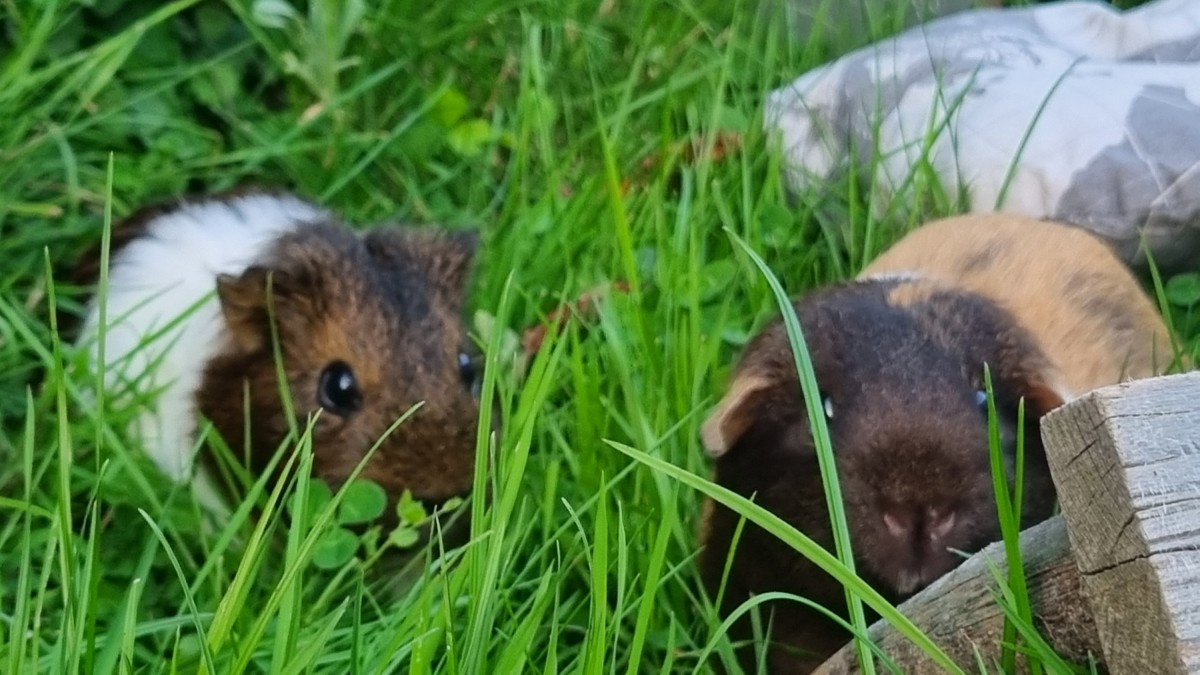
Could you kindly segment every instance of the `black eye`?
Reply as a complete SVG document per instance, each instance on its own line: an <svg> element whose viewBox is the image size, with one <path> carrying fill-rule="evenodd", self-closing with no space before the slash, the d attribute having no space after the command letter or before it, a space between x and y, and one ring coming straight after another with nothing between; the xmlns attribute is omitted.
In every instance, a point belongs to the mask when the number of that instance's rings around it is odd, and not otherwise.
<svg viewBox="0 0 1200 675"><path fill-rule="evenodd" d="M986 416L988 409L988 400L987 391L980 389L982 390L976 390L975 395L975 403Z"/></svg>
<svg viewBox="0 0 1200 675"><path fill-rule="evenodd" d="M824 414L827 419L832 420L834 416L834 405L831 396L825 392L819 390L818 395L822 403Z"/></svg>
<svg viewBox="0 0 1200 675"><path fill-rule="evenodd" d="M318 403L322 408L340 416L346 416L360 409L362 401L354 373L347 363L340 361L333 361L323 370L320 377L318 393Z"/></svg>
<svg viewBox="0 0 1200 675"><path fill-rule="evenodd" d="M460 377L464 385L470 390L473 395L478 395L478 390L479 374L475 359L469 354L465 352L460 352L457 357Z"/></svg>

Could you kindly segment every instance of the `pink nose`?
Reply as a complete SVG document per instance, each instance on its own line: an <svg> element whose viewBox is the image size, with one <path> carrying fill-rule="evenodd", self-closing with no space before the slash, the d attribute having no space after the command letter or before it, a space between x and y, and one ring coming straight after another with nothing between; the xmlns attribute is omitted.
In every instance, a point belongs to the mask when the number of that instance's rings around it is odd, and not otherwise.
<svg viewBox="0 0 1200 675"><path fill-rule="evenodd" d="M901 507L884 511L883 521L889 533L897 539L910 540L918 538L926 538L932 545L948 536L953 529L956 519L956 514L953 510L930 507L919 509Z"/></svg>
<svg viewBox="0 0 1200 675"><path fill-rule="evenodd" d="M928 518L926 522L927 534L932 543L944 538L952 531L956 518L956 513L952 510L942 510L931 508L927 512Z"/></svg>

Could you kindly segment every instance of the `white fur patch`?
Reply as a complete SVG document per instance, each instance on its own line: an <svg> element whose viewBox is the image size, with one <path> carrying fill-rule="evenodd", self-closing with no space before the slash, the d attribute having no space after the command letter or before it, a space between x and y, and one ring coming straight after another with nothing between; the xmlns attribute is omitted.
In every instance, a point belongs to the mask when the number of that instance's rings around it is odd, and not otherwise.
<svg viewBox="0 0 1200 675"><path fill-rule="evenodd" d="M218 274L239 274L262 255L273 240L301 224L328 217L327 212L291 196L253 194L221 200L187 203L148 222L143 233L124 247L111 259L106 316L104 367L106 386L114 400L150 394L146 409L136 417L133 432L162 471L179 483L193 475L195 423L194 396L206 363L214 357L227 338L215 291ZM87 347L94 368L98 360L99 306L94 298L79 341ZM211 506L217 497L207 476L197 475L194 486L201 501Z"/></svg>
<svg viewBox="0 0 1200 675"><path fill-rule="evenodd" d="M910 281L917 281L924 278L920 273L914 270L901 270L903 271L882 272L858 278L862 281L899 282Z"/></svg>

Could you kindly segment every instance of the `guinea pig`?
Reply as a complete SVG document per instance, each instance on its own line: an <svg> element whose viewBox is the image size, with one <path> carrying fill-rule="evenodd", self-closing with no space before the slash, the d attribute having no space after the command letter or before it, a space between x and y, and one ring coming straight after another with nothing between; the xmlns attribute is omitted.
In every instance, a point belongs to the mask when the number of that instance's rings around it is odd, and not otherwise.
<svg viewBox="0 0 1200 675"><path fill-rule="evenodd" d="M261 476L289 433L290 425L277 373L276 344L288 394L301 430L310 414L318 413L312 432L313 474L336 487L345 481L377 442L383 439L360 475L379 484L393 500L407 489L417 499L435 503L467 494L473 482L480 368L462 317L465 291L477 244L476 234L393 227L356 232L322 208L287 193L247 192L195 199L142 210L114 228L106 301L104 362L106 387L114 397L151 396L131 430L160 469L175 482L190 483L199 501L217 514L228 512L228 491L216 481L209 452L197 457L197 433L206 419L253 475ZM99 298L92 298L80 337L96 363L98 354ZM385 437L385 431L418 402L424 405Z"/></svg>
<svg viewBox="0 0 1200 675"><path fill-rule="evenodd" d="M1025 411L1023 528L1051 516L1055 500L1037 420L1050 410L1098 386L1161 373L1171 362L1171 340L1164 323L1134 278L1107 247L1079 228L1012 215L995 214L944 218L914 230L875 260L857 279L817 290L793 302L809 349L832 444L858 574L891 601L900 602L955 567L969 554L1001 538L991 473L984 369L990 372L1001 435L1002 457L1010 487L1014 477L1018 403L1023 398ZM832 552L831 527L808 418L783 321L775 320L749 342L734 370L728 390L702 426L700 439L715 465L715 481L763 506ZM778 590L805 597L846 616L843 588L797 552L748 522L732 556L722 610L727 614L752 594ZM773 616L768 658L773 673L810 672L851 637L834 622L797 602L770 603ZM701 527L700 576L714 595L721 584L739 516L709 499ZM750 637L744 621L733 636Z"/></svg>

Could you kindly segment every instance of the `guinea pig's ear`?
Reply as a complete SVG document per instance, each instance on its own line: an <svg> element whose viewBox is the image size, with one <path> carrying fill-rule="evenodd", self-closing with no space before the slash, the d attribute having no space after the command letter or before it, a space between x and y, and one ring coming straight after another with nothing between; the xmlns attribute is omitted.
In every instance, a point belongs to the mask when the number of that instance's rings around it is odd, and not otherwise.
<svg viewBox="0 0 1200 675"><path fill-rule="evenodd" d="M457 231L444 233L431 248L430 268L434 273L435 277L445 282L448 287L457 291L465 287L470 274L479 244L479 234L473 231Z"/></svg>
<svg viewBox="0 0 1200 675"><path fill-rule="evenodd" d="M1025 399L1026 414L1034 419L1039 419L1044 415L1053 410L1074 399L1075 395L1069 391L1055 372L1047 372L1027 379L1023 384L1020 394Z"/></svg>
<svg viewBox="0 0 1200 675"><path fill-rule="evenodd" d="M479 235L472 231L435 231L426 229L392 228L368 233L364 241L368 252L378 262L388 268L422 270L433 284L434 291L442 293L449 304L456 305L460 303L473 263L479 243Z"/></svg>
<svg viewBox="0 0 1200 675"><path fill-rule="evenodd" d="M251 266L240 275L220 274L217 278L217 293L223 316L233 338L242 349L249 352L262 348L268 338L269 332L266 298L269 270L265 267Z"/></svg>
<svg viewBox="0 0 1200 675"><path fill-rule="evenodd" d="M718 458L725 454L747 430L756 419L757 409L762 400L762 393L772 385L771 381L762 375L750 373L736 375L727 392L701 426L701 439L708 455L713 458Z"/></svg>

